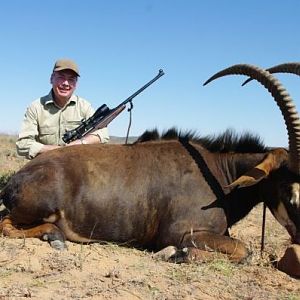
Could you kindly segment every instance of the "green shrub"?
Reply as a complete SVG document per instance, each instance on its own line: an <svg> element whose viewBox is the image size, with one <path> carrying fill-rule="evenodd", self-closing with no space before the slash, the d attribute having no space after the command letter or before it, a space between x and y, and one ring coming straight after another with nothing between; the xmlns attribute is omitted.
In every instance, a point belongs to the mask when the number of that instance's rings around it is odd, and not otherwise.
<svg viewBox="0 0 300 300"><path fill-rule="evenodd" d="M12 171L12 172L7 173L2 175L0 175L0 190L2 190L6 184L7 184L10 179L10 178L16 173Z"/></svg>

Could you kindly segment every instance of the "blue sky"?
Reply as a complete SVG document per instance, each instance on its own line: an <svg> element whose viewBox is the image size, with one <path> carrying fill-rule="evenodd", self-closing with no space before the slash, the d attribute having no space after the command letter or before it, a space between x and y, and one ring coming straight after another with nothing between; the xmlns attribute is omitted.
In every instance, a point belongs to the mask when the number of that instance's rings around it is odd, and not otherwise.
<svg viewBox="0 0 300 300"><path fill-rule="evenodd" d="M0 133L17 133L26 108L32 101L50 91L49 77L55 60L59 58L72 58L79 64L82 75L76 93L90 101L96 109L105 102L109 107L114 107L155 76L161 67L166 75L134 99L133 121L130 135L138 135L147 129L157 128L162 131L174 125L183 130L195 130L202 134L217 134L228 128L234 128L239 132L249 130L260 135L268 146L287 146L287 135L282 116L271 96L259 83L253 82L241 88L245 76L226 76L204 87L203 82L216 72L233 64L248 63L263 67L269 67L280 63L299 61L300 47L300 0L272 1L215 1L140 0L116 1L87 0L59 1L10 0L0 3L1 69L0 77L1 87ZM279 78L300 108L300 77L290 74L277 74ZM129 114L124 112L109 125L110 135L126 136Z"/></svg>

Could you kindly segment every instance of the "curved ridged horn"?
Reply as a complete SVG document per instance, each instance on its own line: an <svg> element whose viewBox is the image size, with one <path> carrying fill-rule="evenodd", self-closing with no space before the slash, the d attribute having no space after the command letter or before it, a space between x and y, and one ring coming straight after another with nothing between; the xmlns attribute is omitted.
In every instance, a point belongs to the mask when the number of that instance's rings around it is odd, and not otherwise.
<svg viewBox="0 0 300 300"><path fill-rule="evenodd" d="M286 63L280 64L270 68L266 69L268 72L273 73L290 73L298 75L300 75L300 63L298 62L295 62L291 63ZM243 82L242 86L246 85L246 84L254 79L250 78Z"/></svg>
<svg viewBox="0 0 300 300"><path fill-rule="evenodd" d="M286 90L283 86L272 74L265 70L259 68L255 66L244 64L240 64L225 69L217 73L207 80L204 84L205 85L214 80L223 76L230 75L245 75L257 80L259 82L271 93L274 99L279 107L284 118L287 129L289 142L289 169L295 173L300 175L300 122L298 114L295 106L292 99Z"/></svg>

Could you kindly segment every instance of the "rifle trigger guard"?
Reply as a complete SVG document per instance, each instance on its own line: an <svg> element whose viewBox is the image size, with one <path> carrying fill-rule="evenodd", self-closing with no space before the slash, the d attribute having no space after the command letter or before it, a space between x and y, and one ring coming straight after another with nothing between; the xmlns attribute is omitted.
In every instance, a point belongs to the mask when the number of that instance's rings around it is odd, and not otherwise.
<svg viewBox="0 0 300 300"><path fill-rule="evenodd" d="M129 112L133 109L133 105L132 100L129 101L130 105L130 106L127 111Z"/></svg>

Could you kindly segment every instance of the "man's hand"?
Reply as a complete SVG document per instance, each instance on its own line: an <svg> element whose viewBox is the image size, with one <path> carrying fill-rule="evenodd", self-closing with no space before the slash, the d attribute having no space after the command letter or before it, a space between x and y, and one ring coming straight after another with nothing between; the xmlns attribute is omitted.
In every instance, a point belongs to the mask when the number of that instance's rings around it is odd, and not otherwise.
<svg viewBox="0 0 300 300"><path fill-rule="evenodd" d="M79 139L74 141L73 141L68 144L64 145L67 146L79 145L83 144L81 140Z"/></svg>
<svg viewBox="0 0 300 300"><path fill-rule="evenodd" d="M66 146L70 146L86 144L97 144L101 142L99 137L96 135L88 134L90 135L87 135L81 139L76 140L71 142L70 143L65 145ZM38 154L44 153L45 152L63 147L64 147L65 146L54 145L44 145L41 149Z"/></svg>
<svg viewBox="0 0 300 300"><path fill-rule="evenodd" d="M97 135L89 134L80 139L73 141L68 144L65 145L68 146L77 145L86 144L99 144L101 142L99 136Z"/></svg>

